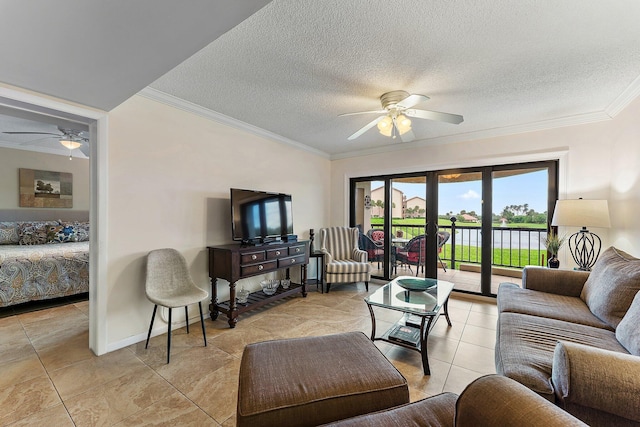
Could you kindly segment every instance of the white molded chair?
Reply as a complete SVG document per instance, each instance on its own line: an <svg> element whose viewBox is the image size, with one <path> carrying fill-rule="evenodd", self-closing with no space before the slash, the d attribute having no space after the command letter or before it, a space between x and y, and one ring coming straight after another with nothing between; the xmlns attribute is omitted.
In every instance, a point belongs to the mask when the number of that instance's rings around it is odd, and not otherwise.
<svg viewBox="0 0 640 427"><path fill-rule="evenodd" d="M205 347L207 346L206 335L201 301L208 297L208 293L195 285L189 272L185 258L177 250L168 248L151 251L147 257L145 292L148 299L155 304L147 338L145 348L148 348L149 341L158 305L168 307L167 364L170 360L171 332L171 322L172 308L185 307L185 313L187 333L189 333L188 305L198 303Z"/></svg>
<svg viewBox="0 0 640 427"><path fill-rule="evenodd" d="M326 289L328 294L332 283L350 283L363 281L368 292L368 285L371 275L370 271L371 267L368 261L368 255L366 251L359 249L358 244L359 236L359 232L358 228L338 227L322 228L320 232L321 250L324 254L325 265Z"/></svg>

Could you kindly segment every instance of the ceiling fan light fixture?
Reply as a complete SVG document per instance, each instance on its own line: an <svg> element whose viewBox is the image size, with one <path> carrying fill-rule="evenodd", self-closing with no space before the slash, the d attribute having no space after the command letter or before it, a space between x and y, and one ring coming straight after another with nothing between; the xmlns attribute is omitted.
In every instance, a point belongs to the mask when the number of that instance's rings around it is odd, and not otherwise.
<svg viewBox="0 0 640 427"><path fill-rule="evenodd" d="M401 114L397 116L396 121L396 126L399 134L402 135L411 130L411 121L407 116Z"/></svg>
<svg viewBox="0 0 640 427"><path fill-rule="evenodd" d="M63 145L63 146L70 150L77 149L83 144L74 140L70 138L63 138L58 141Z"/></svg>
<svg viewBox="0 0 640 427"><path fill-rule="evenodd" d="M390 136L392 135L393 125L393 121L391 117L390 116L386 116L386 117L379 122L378 122L377 126L379 130L380 133L385 136Z"/></svg>

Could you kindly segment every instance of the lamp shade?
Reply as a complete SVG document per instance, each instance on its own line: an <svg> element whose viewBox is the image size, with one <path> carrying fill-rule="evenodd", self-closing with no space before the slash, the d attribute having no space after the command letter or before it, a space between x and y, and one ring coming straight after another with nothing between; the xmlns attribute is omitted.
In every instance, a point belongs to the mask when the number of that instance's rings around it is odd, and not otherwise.
<svg viewBox="0 0 640 427"><path fill-rule="evenodd" d="M551 224L553 226L599 227L606 228L610 227L610 220L607 200L597 200L574 199L570 200L557 200Z"/></svg>
<svg viewBox="0 0 640 427"><path fill-rule="evenodd" d="M378 122L377 126L379 130L380 133L385 136L391 136L392 134L393 125L393 121L391 117L390 116L386 116L386 117L379 122Z"/></svg>

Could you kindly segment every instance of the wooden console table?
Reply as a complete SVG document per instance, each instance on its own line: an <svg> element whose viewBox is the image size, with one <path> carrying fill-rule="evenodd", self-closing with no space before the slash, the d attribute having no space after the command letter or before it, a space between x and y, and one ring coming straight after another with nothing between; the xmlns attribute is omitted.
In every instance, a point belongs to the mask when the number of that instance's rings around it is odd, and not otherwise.
<svg viewBox="0 0 640 427"><path fill-rule="evenodd" d="M229 326L233 329L237 322L237 317L243 313L260 307L277 300L299 293L306 297L307 266L309 259L309 241L300 241L256 246L243 246L239 244L233 244L209 247L209 273L212 283L211 303L209 307L212 320L216 320L220 312L227 314ZM280 270L286 270L286 278L289 279L289 268L299 265L301 269L301 284L291 283L289 289L284 289L280 286L274 295L268 296L261 291L252 292L246 304L238 304L236 300L236 284L238 280ZM228 301L218 302L217 279L228 280L230 292Z"/></svg>

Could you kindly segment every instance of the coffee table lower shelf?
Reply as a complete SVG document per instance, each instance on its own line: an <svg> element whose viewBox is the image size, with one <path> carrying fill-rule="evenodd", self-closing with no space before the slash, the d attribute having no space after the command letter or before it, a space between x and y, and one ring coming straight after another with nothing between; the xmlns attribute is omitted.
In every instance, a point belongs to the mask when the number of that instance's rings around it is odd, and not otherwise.
<svg viewBox="0 0 640 427"><path fill-rule="evenodd" d="M419 328L420 334L420 338L418 342L414 344L406 342L394 340L389 338L390 333L398 326L406 326L406 320L409 315L407 313L381 336L376 337L376 326L374 310L372 305L367 304L370 312L372 323L371 341L382 341L409 349L421 353L423 368L424 375L430 375L430 368L428 359L427 342L429 333L435 325L440 316L440 312L434 315L422 315L412 314L420 319L421 323ZM448 299L444 306L444 312L448 325L452 326L448 313Z"/></svg>

